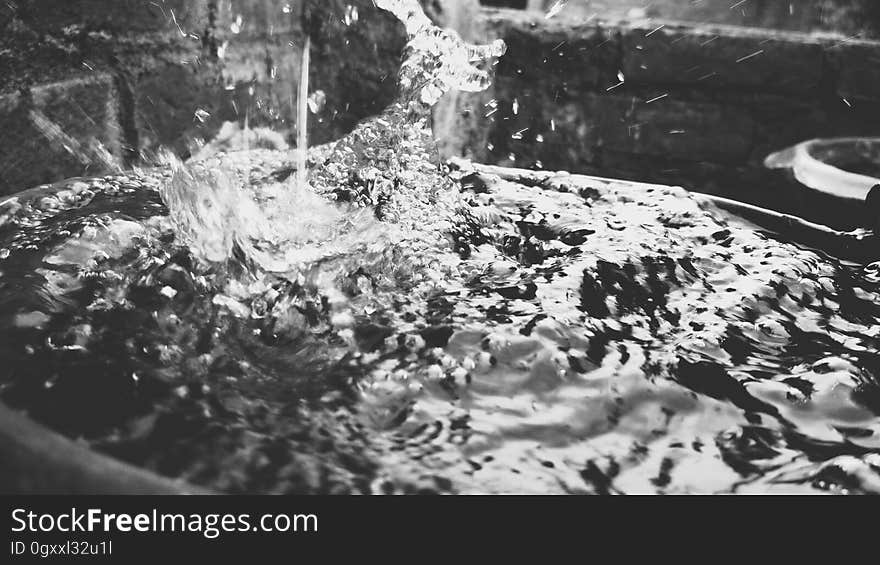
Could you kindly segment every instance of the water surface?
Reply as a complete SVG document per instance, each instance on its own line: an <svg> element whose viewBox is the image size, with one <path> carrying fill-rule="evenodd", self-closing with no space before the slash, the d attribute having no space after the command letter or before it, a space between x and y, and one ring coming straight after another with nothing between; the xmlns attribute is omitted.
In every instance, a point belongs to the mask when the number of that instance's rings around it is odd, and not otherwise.
<svg viewBox="0 0 880 565"><path fill-rule="evenodd" d="M527 492L542 493L877 492L880 451L880 399L877 379L878 283L874 273L771 238L717 211L703 208L681 189L613 183L570 183L561 176L550 191L471 174L458 181L461 201L432 240L416 233L377 248L328 257L317 271L293 278L248 269L247 261L206 268L179 242L157 190L164 179L135 176L68 182L66 190L22 205L0 229L0 342L2 399L72 438L159 473L229 492ZM291 173L287 156L260 151L226 157L231 175L252 191L273 187Z"/></svg>

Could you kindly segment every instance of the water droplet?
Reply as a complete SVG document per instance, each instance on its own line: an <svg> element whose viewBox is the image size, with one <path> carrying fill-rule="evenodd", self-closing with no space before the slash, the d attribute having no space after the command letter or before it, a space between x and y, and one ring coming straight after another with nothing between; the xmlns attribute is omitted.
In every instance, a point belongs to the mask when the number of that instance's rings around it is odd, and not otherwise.
<svg viewBox="0 0 880 565"><path fill-rule="evenodd" d="M235 20L230 26L230 30L235 34L239 34L241 31L243 23L243 19L241 15L237 15Z"/></svg>
<svg viewBox="0 0 880 565"><path fill-rule="evenodd" d="M200 108L195 111L194 118L195 121L199 121L201 123L205 123L211 115L210 113L203 109Z"/></svg>
<svg viewBox="0 0 880 565"><path fill-rule="evenodd" d="M347 27L358 21L359 15L357 6L347 5L345 11L344 22Z"/></svg>
<svg viewBox="0 0 880 565"><path fill-rule="evenodd" d="M326 93L322 90L317 90L310 95L308 99L308 104L309 108L312 113L316 114L322 111L326 104Z"/></svg>

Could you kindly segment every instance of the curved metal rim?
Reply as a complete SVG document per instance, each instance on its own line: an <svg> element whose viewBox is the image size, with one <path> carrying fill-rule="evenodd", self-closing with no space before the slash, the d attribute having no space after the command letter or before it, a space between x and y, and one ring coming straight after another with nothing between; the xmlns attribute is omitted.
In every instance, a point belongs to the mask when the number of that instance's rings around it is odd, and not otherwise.
<svg viewBox="0 0 880 565"><path fill-rule="evenodd" d="M17 412L0 401L0 489L0 493L7 494L208 494L206 490L181 481L175 481L96 452L81 444L74 442L34 421L23 413ZM34 187L5 197L0 201L0 205L12 202L22 206L64 189L74 182L90 180L86 178L72 178L56 183Z"/></svg>
<svg viewBox="0 0 880 565"><path fill-rule="evenodd" d="M5 494L180 494L210 494L206 490L181 481L172 480L101 454L56 433L0 402L0 490Z"/></svg>
<svg viewBox="0 0 880 565"><path fill-rule="evenodd" d="M808 188L848 200L864 200L872 186L880 184L880 179L848 171L822 161L813 155L812 150L821 145L839 144L878 143L880 138L821 138L803 142L785 150L772 154L765 159L765 167L773 169L791 169L799 182Z"/></svg>

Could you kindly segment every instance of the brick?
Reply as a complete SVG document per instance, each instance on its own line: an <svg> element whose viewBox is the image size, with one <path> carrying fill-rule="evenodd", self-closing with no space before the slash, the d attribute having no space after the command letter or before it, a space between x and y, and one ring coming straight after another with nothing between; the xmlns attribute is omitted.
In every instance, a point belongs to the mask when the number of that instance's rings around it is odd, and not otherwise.
<svg viewBox="0 0 880 565"><path fill-rule="evenodd" d="M877 101L861 101L853 99L849 104L838 98L831 98L822 104L811 104L795 101L784 97L760 96L751 102L750 109L757 124L757 136L752 159L757 164L761 164L767 155L809 139L824 137L845 137L858 136L875 137L880 129L880 108Z"/></svg>
<svg viewBox="0 0 880 565"><path fill-rule="evenodd" d="M493 149L465 148L490 163L528 167L541 163L542 167L683 186L789 211L794 198L790 180L764 168L763 160L769 153L814 137L876 134L880 126L880 104L871 95L880 92L878 43L741 28L686 26L671 23L664 27L627 24L572 27L538 16L486 10L482 17L496 36L500 32L513 46L501 64L493 95L498 101L498 111L490 118L474 121L472 127L486 129ZM573 42L596 35L598 29L609 40L609 62L616 54L627 81L608 93L602 80L569 81L567 76L577 72L577 66L555 65L538 60L548 41ZM605 65L587 74L607 77L615 65L583 59L582 65ZM484 138L467 131L467 138L480 145ZM762 50L761 54L736 64L736 60ZM670 94L647 105L646 101L666 93ZM711 72L718 73L713 79L699 79ZM519 113L511 112L516 99ZM488 108L472 109L484 115ZM847 94L849 105L839 98Z"/></svg>
<svg viewBox="0 0 880 565"><path fill-rule="evenodd" d="M645 84L668 85L689 85L706 88L740 88L757 89L763 92L782 92L800 95L816 90L822 81L824 68L824 51L821 42L809 35L780 33L772 31L729 27L687 27L679 25L669 25L661 28L659 23L655 27L635 26L625 30L623 34L623 67L626 80Z"/></svg>
<svg viewBox="0 0 880 565"><path fill-rule="evenodd" d="M120 132L113 76L101 73L93 73L62 81L41 85L24 94L7 94L0 97L0 131L4 132L0 142L0 193L6 194L40 184L57 181L67 177L103 173L106 167L95 157L94 150L99 144L118 160L120 153ZM48 121L40 127L30 117L31 109L38 112Z"/></svg>
<svg viewBox="0 0 880 565"><path fill-rule="evenodd" d="M237 41L234 49L229 49L225 58L222 72L225 84L235 85L235 109L236 119L242 120L247 116L250 124L268 126L286 133L293 133L296 111L295 106L300 75L301 53L290 46L291 36L275 36L270 40Z"/></svg>
<svg viewBox="0 0 880 565"><path fill-rule="evenodd" d="M678 159L734 164L748 162L755 140L757 126L747 109L677 99L671 95L649 103L644 97L582 93L577 101L552 101L544 94L525 91L508 91L506 82L502 81L496 86L496 95L501 103L491 139L496 148L494 154L503 158L510 152L529 164L539 160L547 167L571 170L576 164L595 161L593 154L601 147L629 154L655 155ZM518 102L518 114L513 115L510 102L514 97ZM536 141L538 134L543 138L542 144Z"/></svg>
<svg viewBox="0 0 880 565"><path fill-rule="evenodd" d="M594 117L600 143L605 147L634 154L661 155L698 161L707 161L719 163L746 163L754 141L756 125L747 111L713 104L677 100L673 94L653 101L621 96L586 96L587 115Z"/></svg>
<svg viewBox="0 0 880 565"><path fill-rule="evenodd" d="M546 88L560 91L605 88L617 82L616 76L621 67L619 38L615 30L597 24L575 25L561 25L558 21L544 19L533 14L512 12L488 12L484 20L487 37L504 39L508 45L508 51L498 64L497 76L516 77L527 84L541 84Z"/></svg>
<svg viewBox="0 0 880 565"><path fill-rule="evenodd" d="M41 82L59 82L87 70L81 66L82 56L78 49L63 42L52 42L44 41L41 35L26 27L18 20L12 20L0 33L0 71L0 93L13 92Z"/></svg>
<svg viewBox="0 0 880 565"><path fill-rule="evenodd" d="M208 17L208 0L115 0L111 2L91 0L10 0L18 16L28 25L42 31L59 31L65 28L82 29L92 31L159 32L179 33L178 25L185 33L203 34Z"/></svg>
<svg viewBox="0 0 880 565"><path fill-rule="evenodd" d="M72 124L62 124L76 142L86 142L93 137L114 145L117 156L123 150L127 159L165 146L185 155L193 139L211 137L223 121L249 118L251 125L267 125L286 132L292 129L294 94L299 80L301 33L299 21L301 3L289 2L294 9L287 15L277 0L11 0L2 4L4 19L0 42L0 90L5 107L20 108L19 92L80 78L87 69L97 69L103 97L119 98L112 106L118 117L89 108L96 120L95 131L78 129ZM404 43L402 26L390 15L374 8L372 0L316 1L310 3L325 18L314 38L312 90L324 89L328 96L326 109L310 121L314 144L342 136L362 118L381 111L396 94L396 74ZM3 114L4 130L15 132L4 140L4 165L24 164L27 172L4 170L4 187L56 179L62 172L80 173L84 167L70 156L55 156L19 110ZM346 3L358 6L360 20L346 27L341 16ZM28 151L5 150L6 147L29 147ZM79 115L71 108L72 122ZM51 156L43 161L32 155Z"/></svg>
<svg viewBox="0 0 880 565"><path fill-rule="evenodd" d="M206 138L219 129L224 102L230 99L219 78L204 74L200 68L192 66L168 64L153 69L137 78L132 86L134 97L133 120L141 152L148 156L161 147L167 147L180 154L186 154L190 144L195 138ZM196 116L197 111L205 112L202 119Z"/></svg>

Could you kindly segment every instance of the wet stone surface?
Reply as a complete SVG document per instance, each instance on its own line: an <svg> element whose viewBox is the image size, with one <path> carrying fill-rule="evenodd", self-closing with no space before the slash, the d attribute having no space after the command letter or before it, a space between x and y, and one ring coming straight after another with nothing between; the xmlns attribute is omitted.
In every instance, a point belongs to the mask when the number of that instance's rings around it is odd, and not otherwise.
<svg viewBox="0 0 880 565"><path fill-rule="evenodd" d="M0 398L71 438L139 466L225 492L527 492L552 493L877 492L880 481L880 358L877 354L878 282L870 272L774 239L716 211L703 208L680 189L557 177L542 190L463 170L455 176L435 221L366 247L343 249L293 276L267 273L235 258L223 264L205 264L178 240L158 192L171 175L167 171L70 182L22 195L0 207ZM222 157L226 173L253 194L270 193L293 172L289 154L258 151Z"/></svg>

